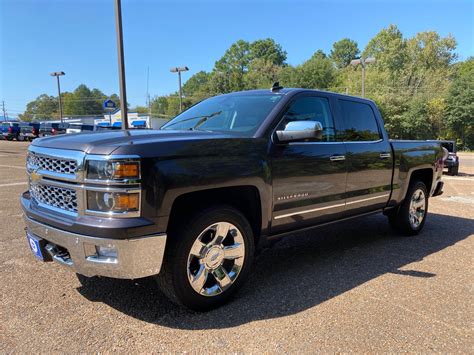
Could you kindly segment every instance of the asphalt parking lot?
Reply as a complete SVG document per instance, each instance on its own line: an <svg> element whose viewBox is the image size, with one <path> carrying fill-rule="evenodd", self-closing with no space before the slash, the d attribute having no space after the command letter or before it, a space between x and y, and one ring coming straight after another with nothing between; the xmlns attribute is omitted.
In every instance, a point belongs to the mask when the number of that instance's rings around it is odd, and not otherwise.
<svg viewBox="0 0 474 355"><path fill-rule="evenodd" d="M154 280L145 279L133 281L92 278L82 285L73 273L53 263L40 263L32 256L25 238L18 195L27 188L24 165L27 143L0 141L0 279L2 296L0 306L0 352L80 352L129 351L282 352L348 351L361 352L472 352L474 345L473 328L474 314L473 295L474 273L474 154L461 154L460 177L445 176L445 194L430 200L430 214L422 234L413 238L398 237L389 227L384 216L374 216L320 229L280 241L257 257L251 279L231 303L217 310L205 314L194 313L174 306L155 287Z"/></svg>

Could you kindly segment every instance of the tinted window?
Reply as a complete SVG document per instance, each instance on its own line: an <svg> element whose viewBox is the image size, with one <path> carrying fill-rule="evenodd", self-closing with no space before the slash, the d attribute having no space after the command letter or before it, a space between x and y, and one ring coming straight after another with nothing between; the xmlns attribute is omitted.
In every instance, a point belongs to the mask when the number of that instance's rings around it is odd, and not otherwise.
<svg viewBox="0 0 474 355"><path fill-rule="evenodd" d="M289 121L319 121L323 127L323 132L321 138L314 140L317 141L335 141L335 129L329 106L328 99L321 97L303 97L295 100L290 106L284 115L283 119L278 128L279 129L284 129Z"/></svg>
<svg viewBox="0 0 474 355"><path fill-rule="evenodd" d="M343 100L339 100L340 106L341 107L345 130L342 133L342 138L346 141L373 141L381 139L376 119L372 108L367 104L353 101Z"/></svg>
<svg viewBox="0 0 474 355"><path fill-rule="evenodd" d="M455 152L454 146L454 142L443 142L442 141L441 146L448 150L448 152Z"/></svg>
<svg viewBox="0 0 474 355"><path fill-rule="evenodd" d="M161 130L188 130L193 129L200 130L221 131L246 136L252 136L257 130L266 117L279 101L282 96L277 94L231 94L218 96L204 100L180 114L171 121L163 126Z"/></svg>
<svg viewBox="0 0 474 355"><path fill-rule="evenodd" d="M93 125L82 125L81 130L84 131L93 131L94 127Z"/></svg>

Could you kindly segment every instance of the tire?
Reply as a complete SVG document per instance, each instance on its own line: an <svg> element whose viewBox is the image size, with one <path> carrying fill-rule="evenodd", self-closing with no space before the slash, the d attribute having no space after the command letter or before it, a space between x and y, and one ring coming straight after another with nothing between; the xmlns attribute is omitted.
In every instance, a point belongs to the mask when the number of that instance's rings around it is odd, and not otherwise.
<svg viewBox="0 0 474 355"><path fill-rule="evenodd" d="M252 229L248 221L242 213L235 208L225 205L219 205L203 210L181 222L179 227L169 232L164 261L159 275L155 277L162 291L169 299L175 303L196 311L206 311L219 307L228 301L242 285L250 272L255 248Z"/></svg>
<svg viewBox="0 0 474 355"><path fill-rule="evenodd" d="M456 176L459 174L459 165L457 165L453 168L452 173L453 174L451 175Z"/></svg>
<svg viewBox="0 0 474 355"><path fill-rule="evenodd" d="M429 195L425 184L420 181L413 181L409 187L405 199L399 207L387 213L390 225L404 236L414 236L421 232L426 221L428 210Z"/></svg>

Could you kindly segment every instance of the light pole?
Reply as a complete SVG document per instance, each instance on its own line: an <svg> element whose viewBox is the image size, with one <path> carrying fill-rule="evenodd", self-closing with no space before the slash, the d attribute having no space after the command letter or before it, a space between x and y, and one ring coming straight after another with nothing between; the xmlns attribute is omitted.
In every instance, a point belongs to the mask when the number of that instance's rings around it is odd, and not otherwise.
<svg viewBox="0 0 474 355"><path fill-rule="evenodd" d="M115 12L116 32L117 40L118 60L119 78L120 94L120 98L122 118L122 129L125 130L129 128L128 123L127 101L126 94L125 69L124 59L123 38L122 25L121 4L121 0L115 0Z"/></svg>
<svg viewBox="0 0 474 355"><path fill-rule="evenodd" d="M60 81L59 77L64 75L66 74L62 71L60 71L56 72L50 73L51 76L55 76L57 79L58 94L59 104L59 114L61 123L63 123L63 118L62 103L60 87Z"/></svg>
<svg viewBox="0 0 474 355"><path fill-rule="evenodd" d="M170 72L174 73L178 72L179 90L180 109L180 113L182 110L182 93L181 76L181 72L187 71L190 69L186 66L182 67L174 67L170 69Z"/></svg>
<svg viewBox="0 0 474 355"><path fill-rule="evenodd" d="M362 68L362 92L361 96L364 97L365 97L365 69L367 64L375 63L376 61L376 59L372 57L366 58L361 57L360 59L355 59L350 62L351 65L356 66L360 64Z"/></svg>

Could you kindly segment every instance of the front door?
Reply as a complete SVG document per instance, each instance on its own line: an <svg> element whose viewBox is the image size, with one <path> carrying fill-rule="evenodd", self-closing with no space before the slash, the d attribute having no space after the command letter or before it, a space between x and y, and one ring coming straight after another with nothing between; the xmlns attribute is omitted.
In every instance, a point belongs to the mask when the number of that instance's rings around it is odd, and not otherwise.
<svg viewBox="0 0 474 355"><path fill-rule="evenodd" d="M271 153L272 159L273 196L272 234L320 223L338 218L345 211L345 201L344 196L347 176L344 143L336 141L336 131L331 106L331 98L322 94L303 94L294 98L285 111L276 130L284 130L289 121L317 121L321 123L323 131L320 137L309 140L286 143L274 142Z"/></svg>

